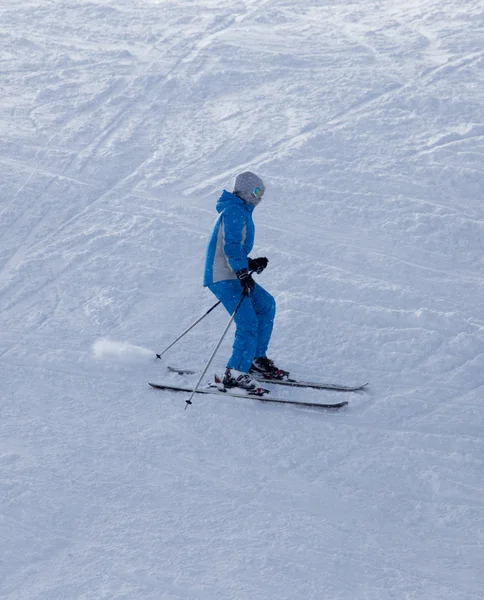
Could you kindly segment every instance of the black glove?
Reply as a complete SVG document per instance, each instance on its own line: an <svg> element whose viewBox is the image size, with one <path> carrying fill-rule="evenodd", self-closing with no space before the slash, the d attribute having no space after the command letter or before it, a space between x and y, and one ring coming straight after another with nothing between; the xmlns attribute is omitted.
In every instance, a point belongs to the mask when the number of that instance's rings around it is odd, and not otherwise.
<svg viewBox="0 0 484 600"><path fill-rule="evenodd" d="M262 273L262 271L266 268L269 261L266 257L259 257L254 259L250 258L248 260L248 264L249 270L256 272L258 274Z"/></svg>
<svg viewBox="0 0 484 600"><path fill-rule="evenodd" d="M236 275L240 282L243 288L243 293L249 297L255 286L255 282L252 277L247 268L244 268L237 271Z"/></svg>

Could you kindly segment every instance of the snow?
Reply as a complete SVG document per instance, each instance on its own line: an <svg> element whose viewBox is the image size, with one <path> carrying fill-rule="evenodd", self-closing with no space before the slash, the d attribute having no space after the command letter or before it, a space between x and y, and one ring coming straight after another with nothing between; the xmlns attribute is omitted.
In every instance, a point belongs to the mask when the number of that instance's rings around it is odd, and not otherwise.
<svg viewBox="0 0 484 600"><path fill-rule="evenodd" d="M473 600L484 597L484 410L484 256L483 159L484 149L483 8L478 0L340 2L277 0L171 2L162 0L4 1L0 9L0 470L0 597L10 600L296 600ZM279 310L269 355L299 378L370 384L367 393L346 395L350 407L336 414L201 395L184 411L186 395L152 390L147 381L193 384L197 377L169 374L166 364L203 368L230 317L219 306L158 361L154 357L216 301L201 285L205 248L220 191L246 168L263 176L268 191L256 211L256 255L269 256L269 267L257 279L275 296ZM343 399L339 393L299 390L301 400L330 402ZM217 354L210 372L222 370L230 350L231 333ZM295 390L278 389L278 396L294 398Z"/></svg>

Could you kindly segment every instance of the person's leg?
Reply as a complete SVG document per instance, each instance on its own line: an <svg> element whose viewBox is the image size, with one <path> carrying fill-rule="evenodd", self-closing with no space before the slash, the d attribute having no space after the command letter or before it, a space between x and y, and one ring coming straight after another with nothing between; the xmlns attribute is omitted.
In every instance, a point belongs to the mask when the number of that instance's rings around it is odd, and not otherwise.
<svg viewBox="0 0 484 600"><path fill-rule="evenodd" d="M252 302L251 297L245 297L241 304L234 319L236 329L233 347L232 355L227 363L227 367L247 373L256 354L257 345L258 319ZM236 308L240 300L242 293L242 288L238 280L224 280L211 285L208 287L222 303L231 316Z"/></svg>
<svg viewBox="0 0 484 600"><path fill-rule="evenodd" d="M254 357L261 357L266 356L267 349L269 344L273 328L276 309L276 305L275 300L271 294L267 292L264 288L257 284L256 285L251 295L252 304L258 321L257 330L257 338Z"/></svg>

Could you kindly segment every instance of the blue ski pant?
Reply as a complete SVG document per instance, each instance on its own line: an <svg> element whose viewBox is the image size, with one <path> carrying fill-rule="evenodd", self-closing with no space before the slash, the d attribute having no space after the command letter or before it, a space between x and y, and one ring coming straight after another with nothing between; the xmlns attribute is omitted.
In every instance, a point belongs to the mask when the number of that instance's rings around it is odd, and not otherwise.
<svg viewBox="0 0 484 600"><path fill-rule="evenodd" d="M244 372L248 372L255 357L266 355L272 332L276 308L275 299L264 288L257 284L249 297L245 297L240 306L234 319L236 328L232 354L226 366ZM239 280L223 280L208 286L211 291L222 303L232 316L242 295L242 287Z"/></svg>

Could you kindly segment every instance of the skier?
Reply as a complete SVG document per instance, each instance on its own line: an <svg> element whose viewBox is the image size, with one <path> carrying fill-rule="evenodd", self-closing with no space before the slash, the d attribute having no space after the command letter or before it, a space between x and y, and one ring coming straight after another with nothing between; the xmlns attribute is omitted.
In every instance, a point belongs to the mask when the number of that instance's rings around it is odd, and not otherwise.
<svg viewBox="0 0 484 600"><path fill-rule="evenodd" d="M251 377L250 373L259 373L269 379L280 379L290 374L276 367L266 354L272 331L276 307L274 297L252 279L251 272L261 273L267 266L269 261L266 257L248 258L254 244L254 224L252 218L252 212L262 199L265 189L262 179L250 171L246 171L236 176L233 192L223 191L215 207L219 214L212 231L208 244L203 285L209 288L222 303L230 314L234 312L241 298L241 294L246 294L234 318L236 326L232 355L227 363L223 383L225 387L239 387L250 391L259 388L258 382Z"/></svg>

